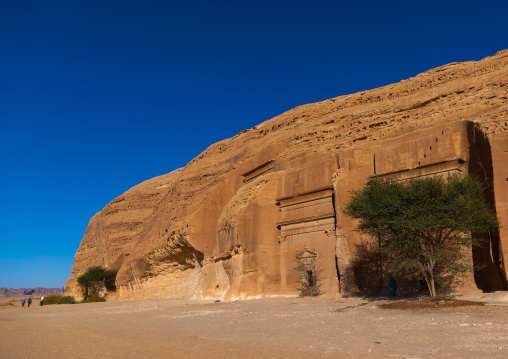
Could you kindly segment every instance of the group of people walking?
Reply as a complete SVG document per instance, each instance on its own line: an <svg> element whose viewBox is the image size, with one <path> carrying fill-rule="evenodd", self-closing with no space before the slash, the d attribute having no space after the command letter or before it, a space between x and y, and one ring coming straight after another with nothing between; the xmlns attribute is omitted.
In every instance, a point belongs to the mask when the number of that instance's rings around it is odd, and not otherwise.
<svg viewBox="0 0 508 359"><path fill-rule="evenodd" d="M32 298L30 296L26 302L24 297L23 297L21 301L22 307L23 308L25 304L26 303L29 308L32 302ZM40 306L42 306L43 305L44 297L45 296L41 296L40 301Z"/></svg>

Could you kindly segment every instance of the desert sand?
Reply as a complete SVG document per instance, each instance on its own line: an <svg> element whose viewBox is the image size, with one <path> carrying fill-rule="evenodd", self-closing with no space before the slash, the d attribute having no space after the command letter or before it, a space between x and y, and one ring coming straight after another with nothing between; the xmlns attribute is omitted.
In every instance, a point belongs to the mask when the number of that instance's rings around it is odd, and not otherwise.
<svg viewBox="0 0 508 359"><path fill-rule="evenodd" d="M39 307L36 299L30 308L22 308L18 300L14 305L0 306L0 345L2 358L254 358L508 358L508 307L505 302L488 303L484 306L469 306L449 308L432 308L409 310L383 309L379 306L393 301L386 299L364 299L360 298L334 299L285 297L229 302L209 302L186 300L153 299L68 305L51 305Z"/></svg>

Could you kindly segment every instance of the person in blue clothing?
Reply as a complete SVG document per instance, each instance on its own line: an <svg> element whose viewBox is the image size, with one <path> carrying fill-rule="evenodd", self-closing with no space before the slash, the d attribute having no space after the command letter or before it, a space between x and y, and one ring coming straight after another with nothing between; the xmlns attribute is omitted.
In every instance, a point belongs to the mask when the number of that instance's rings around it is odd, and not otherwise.
<svg viewBox="0 0 508 359"><path fill-rule="evenodd" d="M390 292L392 299L395 298L397 292L398 286L398 285L395 279L391 276L389 282Z"/></svg>
<svg viewBox="0 0 508 359"><path fill-rule="evenodd" d="M27 305L29 308L32 302L32 300L30 296L27 302Z"/></svg>

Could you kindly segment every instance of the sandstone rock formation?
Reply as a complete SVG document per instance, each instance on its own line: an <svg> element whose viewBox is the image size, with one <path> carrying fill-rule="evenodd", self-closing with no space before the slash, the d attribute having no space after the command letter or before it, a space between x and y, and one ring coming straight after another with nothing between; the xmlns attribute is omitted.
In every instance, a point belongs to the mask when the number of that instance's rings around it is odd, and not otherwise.
<svg viewBox="0 0 508 359"><path fill-rule="evenodd" d="M230 299L297 294L296 255L306 250L317 253L324 277L323 290L331 296L367 289L374 284L358 265L360 237L354 230L354 223L341 213L350 191L361 187L369 177L387 177L404 178L457 172L478 175L489 187L488 200L505 227L486 235L484 247L473 250L473 259L486 266L465 284L464 289L498 290L507 288L508 228L508 50L477 62L453 63L423 73L413 78L380 88L298 107L259 125L213 145L183 168L137 185L113 201L92 218L76 255L71 277L65 287L65 291L80 295L75 279L91 266L100 265L118 270L117 283L117 298L171 297Z"/></svg>

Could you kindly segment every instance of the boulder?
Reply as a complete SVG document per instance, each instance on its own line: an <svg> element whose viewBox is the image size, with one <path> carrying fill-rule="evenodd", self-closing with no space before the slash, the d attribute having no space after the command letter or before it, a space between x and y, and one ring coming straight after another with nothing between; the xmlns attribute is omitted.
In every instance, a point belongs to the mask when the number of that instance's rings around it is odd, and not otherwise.
<svg viewBox="0 0 508 359"><path fill-rule="evenodd" d="M298 281L295 269L297 255L303 251L315 254L322 272L322 291L329 296L346 295L360 291L383 291L383 278L372 259L362 260L359 244L363 241L355 230L355 222L341 213L353 189L360 189L369 178L407 178L451 173L474 174L487 184L488 192L486 198L504 227L486 235L484 245L471 253L474 260L485 265L482 270L464 280L462 291L503 290L507 287L505 259L508 251L508 50L476 62L452 63L388 86L298 107L211 146L183 168L141 183L115 199L92 218L76 254L72 274L65 287L66 291L81 296L75 279L89 267L99 265L118 270L116 296L120 299L156 297L192 298L227 300L298 294Z"/></svg>

